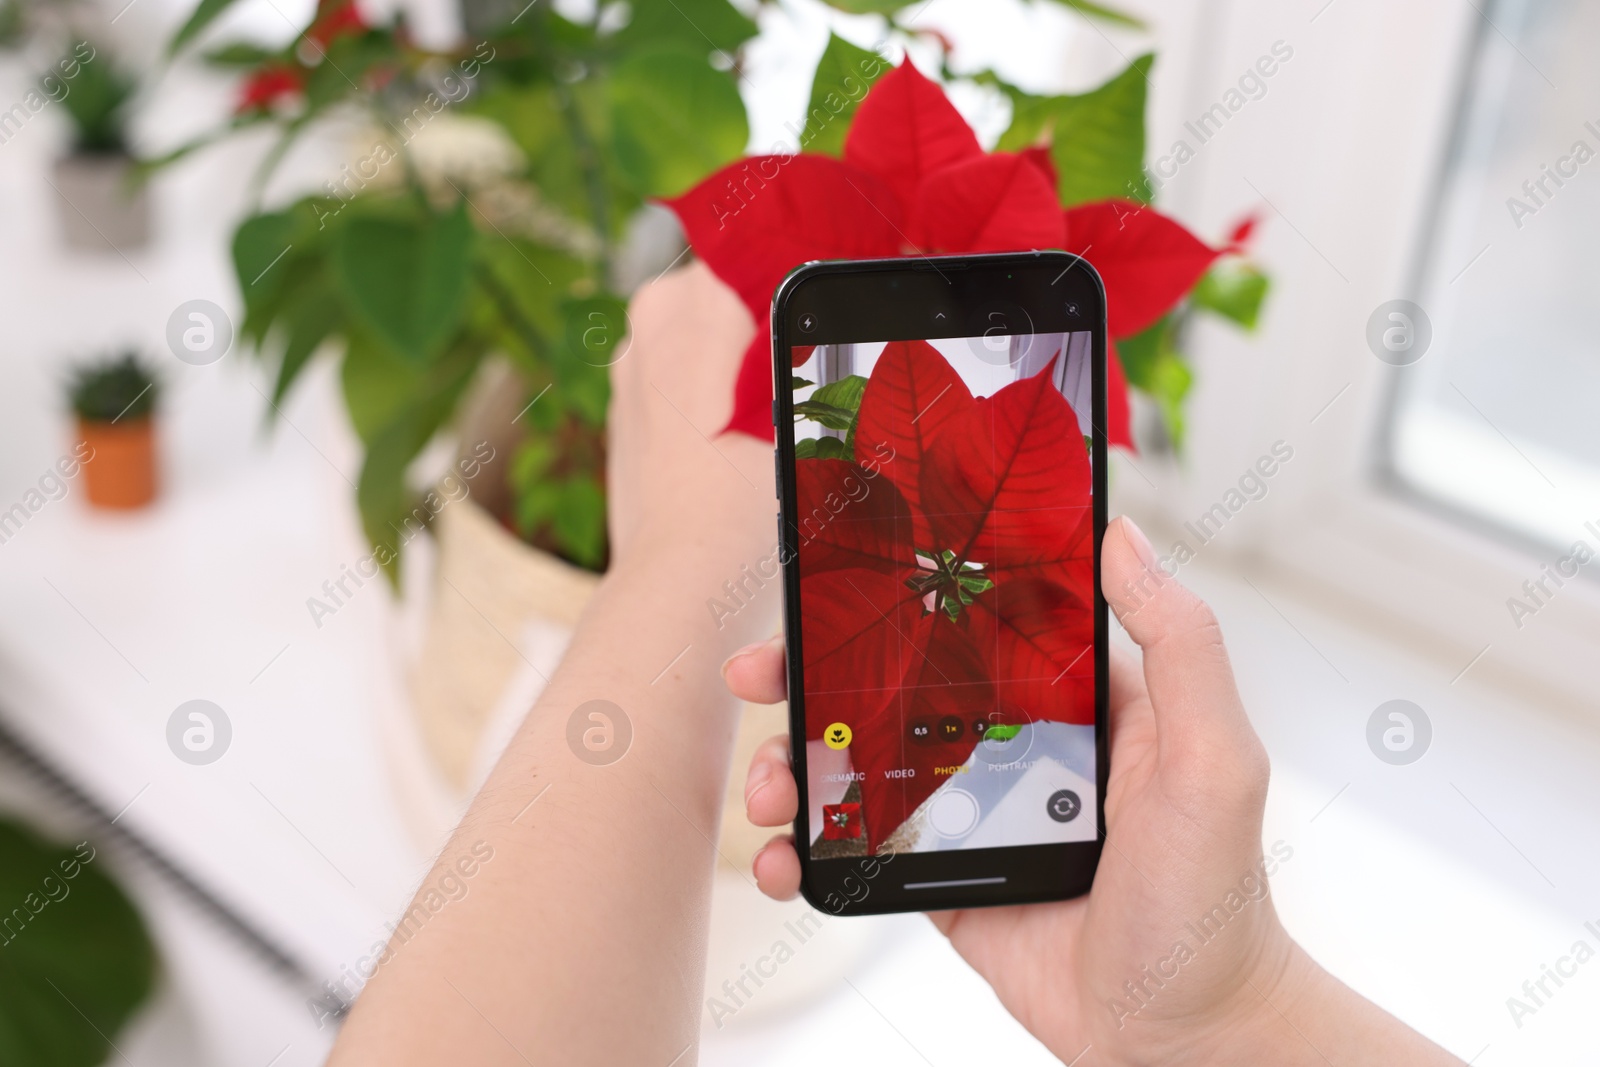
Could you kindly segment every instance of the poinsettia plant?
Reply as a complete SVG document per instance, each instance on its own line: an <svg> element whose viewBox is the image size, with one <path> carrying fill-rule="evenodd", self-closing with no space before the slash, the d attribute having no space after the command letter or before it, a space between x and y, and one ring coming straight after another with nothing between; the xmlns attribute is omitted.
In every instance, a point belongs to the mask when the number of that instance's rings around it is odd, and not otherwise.
<svg viewBox="0 0 1600 1067"><path fill-rule="evenodd" d="M1223 247L1211 247L1147 203L1148 189L1142 170L1143 83L1149 57L1086 98L1062 98L1054 125L1043 102L1015 92L1014 121L1030 139L1020 150L987 152L940 87L907 62L891 69L869 54L857 63L859 73L876 81L855 112L837 157L824 151L757 157L722 169L672 203L696 252L740 295L761 327L743 362L730 428L771 439L770 307L775 287L791 269L809 260L1056 249L1083 254L1099 271L1107 289L1109 335L1107 431L1111 443L1132 448L1127 375L1116 344L1130 345L1138 361L1133 383L1156 395L1172 415L1188 386L1159 365L1178 359L1170 347L1150 348L1151 339L1171 333L1169 316L1222 256L1240 253L1249 226L1241 226ZM1108 171L1102 144L1081 135L1089 121L1083 110L1103 112L1092 121L1113 127L1118 112L1138 131L1138 149L1119 195L1076 202L1077 197L1106 191L1105 177L1087 179L1077 168ZM1236 284L1218 276L1204 295ZM1233 314L1227 301L1213 298L1208 305ZM1265 288L1256 285L1252 302L1257 306ZM1234 318L1255 317L1255 305Z"/></svg>
<svg viewBox="0 0 1600 1067"><path fill-rule="evenodd" d="M1094 723L1093 604L1093 521L1089 457L1077 415L1053 383L1053 366L977 399L942 355L926 341L888 343L866 380L842 458L806 458L797 462L797 516L831 515L828 499L852 501L827 522L805 524L799 557L806 610L802 622L808 740L820 740L828 723L845 720L862 740L849 750L860 782L867 851L875 852L935 790L935 766L962 763L980 739L970 733L960 754L936 743L900 743L910 722L932 724L951 716L1012 727L1040 721Z"/></svg>
<svg viewBox="0 0 1600 1067"><path fill-rule="evenodd" d="M631 281L616 266L630 220L652 199L674 207L696 252L739 291L758 323L765 323L772 290L785 271L809 258L1044 246L1084 249L1112 286L1113 329L1129 383L1157 399L1176 438L1189 374L1179 347L1186 318L1208 308L1250 322L1266 281L1236 255L1206 271L1218 255L1151 210L1143 171L1146 56L1099 90L1080 96L1030 96L989 72L939 71L1009 98L1014 116L995 153L985 153L933 82L834 36L817 67L798 154L735 162L747 146L750 125L737 87L765 0L644 0L594 5L589 17L571 19L548 4L510 5L498 28L448 49L419 45L401 15L380 22L353 0L321 0L295 39L278 48L239 42L209 49L206 60L242 74L229 121L152 162L160 167L236 131L270 130L275 137L252 183L258 198L289 149L325 119L364 117L374 139L317 192L250 214L234 234L233 261L246 312L240 336L276 370L270 403L275 411L321 348L335 350L346 406L366 452L356 491L366 534L392 560L421 494L409 474L418 455L450 425L487 357L506 357L524 402L523 439L510 466L510 522L525 539L588 567L603 567L606 365L619 354ZM478 162L510 154L487 178L429 168L416 142L447 115L496 131L498 144L468 153ZM734 428L764 436L771 385L762 333L739 380ZM884 46L946 39L905 16L897 0L827 0L839 10L882 18ZM174 54L193 48L236 0L200 0L169 46ZM1137 22L1091 0L1054 0L1088 17L1130 27ZM1126 441L1125 417L1114 389L1113 435Z"/></svg>

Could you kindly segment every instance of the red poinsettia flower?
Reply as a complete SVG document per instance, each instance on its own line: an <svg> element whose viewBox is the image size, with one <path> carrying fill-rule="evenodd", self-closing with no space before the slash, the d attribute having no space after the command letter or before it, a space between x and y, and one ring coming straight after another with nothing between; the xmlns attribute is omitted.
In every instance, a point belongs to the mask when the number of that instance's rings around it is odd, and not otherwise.
<svg viewBox="0 0 1600 1067"><path fill-rule="evenodd" d="M1094 722L1093 533L1090 466L1076 414L1052 383L1052 368L976 399L939 352L924 341L889 343L870 374L855 425L855 461L805 458L797 462L804 672L808 739L820 739L828 723L846 721L855 732L849 755L861 781L867 848L875 851L944 780L934 770L963 764L980 741L974 723ZM963 724L955 744L913 734L913 724L934 728L951 715Z"/></svg>
<svg viewBox="0 0 1600 1067"><path fill-rule="evenodd" d="M343 35L364 32L368 27L353 0L321 0L316 18L305 35L324 49L336 38Z"/></svg>
<svg viewBox="0 0 1600 1067"><path fill-rule="evenodd" d="M1149 326L1189 291L1219 254L1175 222L1146 206L1113 200L1061 210L1049 154L1043 150L986 153L941 89L906 62L880 79L862 102L846 138L842 160L815 154L753 157L723 169L669 204L677 214L696 253L741 296L760 328L748 351L736 389L735 409L728 428L771 440L770 307L775 287L790 270L808 260L1065 248L1084 256L1100 271L1108 293L1111 338L1127 337ZM1114 350L1109 365L1107 433L1113 443L1131 446L1125 381Z"/></svg>
<svg viewBox="0 0 1600 1067"><path fill-rule="evenodd" d="M305 78L304 72L301 68L287 64L273 63L261 67L244 82L235 113L242 114L250 111L271 109L280 101L297 95L303 90Z"/></svg>

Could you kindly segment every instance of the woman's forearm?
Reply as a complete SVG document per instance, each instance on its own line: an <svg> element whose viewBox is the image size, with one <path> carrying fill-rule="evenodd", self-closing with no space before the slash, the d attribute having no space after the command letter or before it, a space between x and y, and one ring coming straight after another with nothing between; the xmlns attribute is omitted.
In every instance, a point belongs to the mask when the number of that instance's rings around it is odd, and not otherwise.
<svg viewBox="0 0 1600 1067"><path fill-rule="evenodd" d="M424 890L474 847L493 850L461 899L446 904L403 944L399 936L346 1024L333 1063L688 1064L694 1061L697 1010L703 983L705 918L737 707L721 685L717 667L737 647L771 632L776 582L768 581L755 601L733 615L708 609L708 599L722 596L724 581L739 580L739 563L754 564L772 551L770 528L749 519L699 524L691 534L654 546L645 533L639 548L606 577L583 618L559 670L505 753L440 859ZM585 710L579 730L598 730L590 742L605 741L603 720L587 719L595 709L612 721L612 750L596 752L569 740L569 718L590 701L608 702ZM727 517L751 511L705 496L683 502L703 514ZM755 493L748 484L718 478L706 495ZM631 726L626 752L612 762Z"/></svg>
<svg viewBox="0 0 1600 1067"><path fill-rule="evenodd" d="M1136 1061L1201 1066L1228 1063L1268 1063L1285 1067L1382 1067L1401 1063L1423 1067L1445 1067L1463 1062L1339 981L1285 935L1284 948L1247 980L1236 1009L1196 1023L1177 1045L1185 1051L1168 1059Z"/></svg>
<svg viewBox="0 0 1600 1067"><path fill-rule="evenodd" d="M1461 1064L1460 1060L1363 997L1316 963L1304 950L1295 945L1285 972L1275 988L1260 990L1261 1004L1256 1014L1261 1049L1274 1049L1263 1058L1270 1062L1324 1067L1328 1062L1353 1067L1375 1067L1399 1063L1430 1067Z"/></svg>

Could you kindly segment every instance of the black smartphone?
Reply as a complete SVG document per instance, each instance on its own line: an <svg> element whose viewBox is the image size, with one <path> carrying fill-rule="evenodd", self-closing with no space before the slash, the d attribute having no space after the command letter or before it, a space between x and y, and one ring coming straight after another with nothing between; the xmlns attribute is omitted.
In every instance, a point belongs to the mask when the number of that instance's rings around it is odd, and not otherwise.
<svg viewBox="0 0 1600 1067"><path fill-rule="evenodd" d="M1106 606L1099 589L1099 548L1106 521L1106 306L1102 282L1086 260L1065 252L1043 252L811 263L792 272L775 293L773 313L776 455L793 764L801 798L795 831L805 899L830 913L855 915L1021 903L1073 897L1089 890L1101 851L1108 766Z"/></svg>

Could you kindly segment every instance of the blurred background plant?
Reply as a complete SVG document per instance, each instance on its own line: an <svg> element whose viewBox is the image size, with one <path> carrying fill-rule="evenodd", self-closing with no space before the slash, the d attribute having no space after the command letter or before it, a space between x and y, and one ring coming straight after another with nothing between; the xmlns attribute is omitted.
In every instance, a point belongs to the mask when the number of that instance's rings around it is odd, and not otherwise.
<svg viewBox="0 0 1600 1067"><path fill-rule="evenodd" d="M681 193L746 150L750 128L739 90L743 47L756 35L762 0L752 16L725 0L649 0L597 5L588 21L571 20L545 4L466 3L462 22L479 36L448 52L419 47L401 17L376 26L349 0L321 0L308 27L281 50L234 42L204 53L211 63L240 70L243 80L230 122L152 162L162 166L235 131L270 126L276 137L252 182L258 194L295 140L320 119L358 114L370 130L369 146L318 193L250 215L235 232L232 257L246 309L241 335L277 368L271 403L276 409L324 342L338 342L344 400L366 453L356 492L367 537L393 552L420 490L407 476L420 452L461 412L471 384L492 357L510 362L521 436L505 472L510 492L500 517L527 541L589 569L605 567L604 438L608 365L624 353L626 297L683 249L677 233L654 258L624 253L663 221L647 212L648 201ZM1111 197L1153 198L1144 173L1146 56L1100 88L1081 96L1034 97L988 72L958 74L948 67L948 40L897 21L894 0L832 0L840 11L885 17L885 41L933 37L940 44L942 76L1005 94L1014 115L1000 148L1049 144L1065 206ZM1187 303L1125 350L1129 380L1157 403L1171 441L1179 442L1190 373L1180 351L1184 324L1195 311L1216 312L1249 327L1265 292L1265 277L1235 262L1213 272ZM820 62L807 115L826 105L840 76L874 53L834 36ZM234 0L202 0L169 44L174 55L190 47ZM1094 19L1135 27L1137 20L1087 0L1053 0ZM807 149L827 151L848 122L832 122Z"/></svg>
<svg viewBox="0 0 1600 1067"><path fill-rule="evenodd" d="M109 423L124 420L133 421L148 418L154 410L160 393L158 381L133 352L125 352L118 356L84 363L74 368L67 389L70 403L75 414L84 421Z"/></svg>
<svg viewBox="0 0 1600 1067"><path fill-rule="evenodd" d="M67 384L68 399L76 419L81 455L84 459L85 495L93 506L123 510L143 507L155 500L160 480L155 418L162 392L160 380L135 352L129 351L117 356L86 362L74 368Z"/></svg>
<svg viewBox="0 0 1600 1067"><path fill-rule="evenodd" d="M63 57L58 66L63 69L77 69L77 74L67 86L61 101L71 118L74 129L72 152L89 155L127 155L129 148L126 128L129 105L137 89L137 82L117 65L111 57L103 55L84 61L84 56L95 53L85 45L83 51L75 47Z"/></svg>
<svg viewBox="0 0 1600 1067"><path fill-rule="evenodd" d="M625 333L624 298L632 282L618 270L618 247L647 198L672 194L744 151L749 131L735 76L738 47L756 33L755 23L724 0L688 0L687 19L672 0L640 0L628 21L571 22L542 3L507 13L479 39L449 53L415 46L403 20L370 26L349 2L324 0L304 35L278 53L235 44L208 53L214 63L240 66L245 76L236 114L225 131L270 124L279 133L255 180L259 189L297 136L323 116L359 109L373 130L370 149L318 194L245 219L232 250L246 309L242 335L278 365L272 403L279 404L324 340L340 341L344 398L367 453L357 489L363 524L373 544L397 548L397 527L415 505L406 470L458 410L475 375L491 354L509 359L523 398L517 420L526 433L509 467L512 494L506 519L531 543L591 569L605 566L603 425L608 395L607 370ZM173 38L172 50L184 49L229 3L206 0ZM470 150L444 154L472 161L466 168L438 163L438 146L447 139ZM212 139L207 137L157 162L174 160Z"/></svg>
<svg viewBox="0 0 1600 1067"><path fill-rule="evenodd" d="M114 1037L152 994L157 970L155 949L141 916L120 888L104 872L93 847L85 843L74 848L52 843L9 819L0 819L0 904L5 918L0 933L0 1063L47 1067L94 1067L114 1051Z"/></svg>

